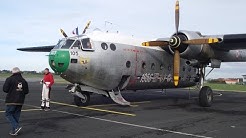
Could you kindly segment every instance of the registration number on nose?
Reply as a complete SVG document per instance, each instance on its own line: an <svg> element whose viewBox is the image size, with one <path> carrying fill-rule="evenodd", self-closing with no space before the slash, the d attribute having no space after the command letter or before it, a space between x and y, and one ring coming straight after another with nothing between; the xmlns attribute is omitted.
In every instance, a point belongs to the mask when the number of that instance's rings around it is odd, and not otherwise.
<svg viewBox="0 0 246 138"><path fill-rule="evenodd" d="M71 56L78 56L78 51L70 51Z"/></svg>

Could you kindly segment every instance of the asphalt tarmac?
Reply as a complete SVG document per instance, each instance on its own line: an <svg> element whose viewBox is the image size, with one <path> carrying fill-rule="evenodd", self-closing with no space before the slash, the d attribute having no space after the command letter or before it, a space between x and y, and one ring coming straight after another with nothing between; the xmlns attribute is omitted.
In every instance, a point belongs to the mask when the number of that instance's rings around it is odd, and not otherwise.
<svg viewBox="0 0 246 138"><path fill-rule="evenodd" d="M198 93L192 90L184 89L175 89L162 92L161 90L151 90L132 92L134 91L127 91L122 93L123 97L133 104L129 107L121 106L114 104L110 98L95 94L91 95L91 104L87 107L80 107L74 106L73 97L65 88L67 86L63 84L55 84L52 89L51 100L51 111L39 111L41 92L41 85L37 82L29 82L30 92L27 96L20 120L22 129L17 137L23 138L58 137L109 138L157 138L161 137L170 138L197 137L205 138L209 137L220 138L242 138L246 137L246 93L232 92L217 92L213 106L209 108L203 108L198 105L197 100ZM6 138L11 137L8 133L10 129L10 125L5 118L4 113L4 101L6 94L2 92L2 88L3 82L0 82L0 138Z"/></svg>

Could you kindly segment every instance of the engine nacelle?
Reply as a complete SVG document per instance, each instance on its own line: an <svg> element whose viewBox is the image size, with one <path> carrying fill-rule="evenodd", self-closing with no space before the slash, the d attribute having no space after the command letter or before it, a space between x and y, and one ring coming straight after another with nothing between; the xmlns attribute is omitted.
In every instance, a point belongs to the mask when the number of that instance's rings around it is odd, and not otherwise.
<svg viewBox="0 0 246 138"><path fill-rule="evenodd" d="M182 58L189 59L198 59L201 54L203 46L201 45L193 45L181 44L178 49L180 53L180 55ZM202 36L200 32L186 31L179 31L178 35L183 41L187 40L196 39L202 38ZM169 46L169 50L172 52L170 53L174 53L174 49L170 47ZM173 36L176 35L175 33Z"/></svg>

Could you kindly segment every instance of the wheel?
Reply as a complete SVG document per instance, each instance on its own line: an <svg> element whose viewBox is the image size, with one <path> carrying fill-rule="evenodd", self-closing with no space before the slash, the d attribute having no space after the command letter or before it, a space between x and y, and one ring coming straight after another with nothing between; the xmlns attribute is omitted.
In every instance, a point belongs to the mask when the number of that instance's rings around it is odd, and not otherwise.
<svg viewBox="0 0 246 138"><path fill-rule="evenodd" d="M207 86L206 86L202 87L202 88L199 93L199 102L200 106L205 107L210 107L212 105L213 101L213 92L211 88Z"/></svg>
<svg viewBox="0 0 246 138"><path fill-rule="evenodd" d="M90 94L87 92L82 92L81 94L86 98L84 99L83 99L77 96L74 96L74 101L77 106L88 106L90 101Z"/></svg>

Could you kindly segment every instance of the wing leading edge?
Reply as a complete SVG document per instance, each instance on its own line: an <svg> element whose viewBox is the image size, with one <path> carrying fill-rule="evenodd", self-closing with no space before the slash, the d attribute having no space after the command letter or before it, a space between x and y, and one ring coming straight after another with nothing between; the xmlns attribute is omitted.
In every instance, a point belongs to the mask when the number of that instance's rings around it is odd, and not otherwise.
<svg viewBox="0 0 246 138"><path fill-rule="evenodd" d="M20 51L31 52L49 52L57 45L50 45L52 46L47 46L33 47L21 48L16 49Z"/></svg>
<svg viewBox="0 0 246 138"><path fill-rule="evenodd" d="M219 43L215 44L210 44L212 47L223 50L230 51L228 50L233 50L246 49L246 34L228 34L223 36L223 41Z"/></svg>

